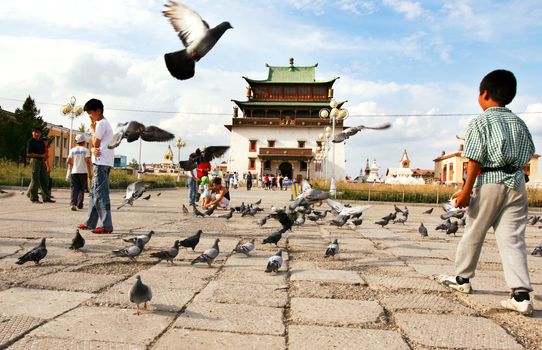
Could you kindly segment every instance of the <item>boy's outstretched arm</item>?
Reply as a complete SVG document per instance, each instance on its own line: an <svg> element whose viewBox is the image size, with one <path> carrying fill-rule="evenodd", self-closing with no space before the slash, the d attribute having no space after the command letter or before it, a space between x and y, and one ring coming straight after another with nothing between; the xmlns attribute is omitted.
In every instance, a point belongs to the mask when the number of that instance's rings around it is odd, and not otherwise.
<svg viewBox="0 0 542 350"><path fill-rule="evenodd" d="M451 199L456 199L455 207L461 208L468 207L470 201L470 197L476 178L480 172L481 168L481 164L473 160L469 160L467 168L467 177L461 191L453 195Z"/></svg>

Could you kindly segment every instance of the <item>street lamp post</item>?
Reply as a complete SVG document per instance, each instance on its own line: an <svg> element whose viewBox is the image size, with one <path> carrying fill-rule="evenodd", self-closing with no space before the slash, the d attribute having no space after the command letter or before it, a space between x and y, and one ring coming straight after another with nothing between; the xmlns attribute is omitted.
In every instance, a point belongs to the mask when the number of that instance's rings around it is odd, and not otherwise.
<svg viewBox="0 0 542 350"><path fill-rule="evenodd" d="M180 162L181 148L185 147L186 145L185 141L180 137L179 137L176 142L176 146L178 149L178 164L179 170L178 168L177 182L181 181L180 180L180 175L181 171Z"/></svg>
<svg viewBox="0 0 542 350"><path fill-rule="evenodd" d="M68 149L71 149L72 145L73 122L74 119L79 116L83 113L83 109L82 105L76 106L76 97L72 96L69 103L65 105L62 106L61 111L63 115L68 117L70 120L70 125L69 144Z"/></svg>
<svg viewBox="0 0 542 350"><path fill-rule="evenodd" d="M345 120L348 116L348 109L342 109L337 101L333 99L331 99L329 104L330 110L325 108L320 110L319 114L320 118L324 119L328 119L328 118L332 120L332 128L329 132L329 125L326 129L326 137L328 132L331 134L327 138L327 143L335 137L335 132L336 120ZM335 181L335 170L336 166L335 161L335 143L333 143L332 148L332 162L331 187L331 192L335 192L335 187L334 189Z"/></svg>

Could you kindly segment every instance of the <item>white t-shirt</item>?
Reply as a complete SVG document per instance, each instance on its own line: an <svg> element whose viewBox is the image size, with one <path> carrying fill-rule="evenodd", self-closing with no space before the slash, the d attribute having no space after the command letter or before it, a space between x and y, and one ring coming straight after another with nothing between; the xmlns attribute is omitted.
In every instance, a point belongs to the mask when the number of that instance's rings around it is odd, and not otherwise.
<svg viewBox="0 0 542 350"><path fill-rule="evenodd" d="M109 149L108 146L114 135L113 130L109 122L104 118L97 122L95 130L94 137L101 140L100 149L101 154L98 158L92 153L92 163L98 165L113 166L114 162L114 149Z"/></svg>
<svg viewBox="0 0 542 350"><path fill-rule="evenodd" d="M76 146L70 150L69 158L73 159L73 164L71 172L73 174L81 174L88 173L87 165L85 159L90 156L90 151L86 147L80 146Z"/></svg>

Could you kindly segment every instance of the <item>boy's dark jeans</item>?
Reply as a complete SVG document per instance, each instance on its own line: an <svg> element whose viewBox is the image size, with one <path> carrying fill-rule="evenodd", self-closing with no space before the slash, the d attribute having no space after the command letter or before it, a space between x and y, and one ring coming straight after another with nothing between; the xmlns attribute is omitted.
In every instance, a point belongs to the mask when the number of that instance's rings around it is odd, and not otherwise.
<svg viewBox="0 0 542 350"><path fill-rule="evenodd" d="M71 174L71 198L70 205L74 205L81 209L83 208L84 194L85 189L87 184L87 179L88 175L85 173L78 173L76 174Z"/></svg>

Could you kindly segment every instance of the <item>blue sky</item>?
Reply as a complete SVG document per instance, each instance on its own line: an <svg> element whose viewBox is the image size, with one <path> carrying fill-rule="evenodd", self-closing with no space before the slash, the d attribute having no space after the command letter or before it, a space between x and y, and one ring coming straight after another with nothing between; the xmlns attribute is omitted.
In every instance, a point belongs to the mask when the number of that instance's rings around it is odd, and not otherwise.
<svg viewBox="0 0 542 350"><path fill-rule="evenodd" d="M163 63L163 54L180 48L181 44L168 21L161 14L165 1L141 0L40 0L18 1L0 0L0 73L0 107L13 111L28 94L36 99L45 119L56 124L70 125L55 104L66 103L73 94L81 103L92 97L103 99L107 117L114 123L135 120L164 127L185 139L188 145L184 152L202 145L229 143L229 132L222 126L230 120L228 116L200 116L190 112L231 113L231 99L243 99L245 83L241 75L259 79L266 77L265 64L286 65L289 57L294 57L297 65L310 65L318 62L317 80L341 76L335 85L336 98L350 100L346 105L352 115L379 114L378 118L350 117L345 125L393 122L393 128L387 132L368 132L352 138L347 144L347 173L355 176L367 158L374 159L384 168L397 166L403 150L407 148L414 167L433 168L433 161L442 150L451 151L459 148L454 135L464 133L471 116L440 117L431 115L449 113L479 113L477 90L480 79L491 70L501 68L512 70L518 79L518 95L510 107L524 118L530 127L539 153L542 147L542 96L540 81L542 77L542 4L539 0L494 1L443 0L419 1L384 0L380 1L327 0L193 1L188 4L212 26L228 19L235 28L227 32L210 54L197 63L195 78L181 82L170 77ZM162 160L165 144L149 145L143 147L143 162L156 162ZM124 144L117 151L131 158L138 156L137 144ZM111 108L171 111L167 114L120 112ZM416 114L409 117L385 117L389 114ZM89 120L86 116L75 121L76 126Z"/></svg>

